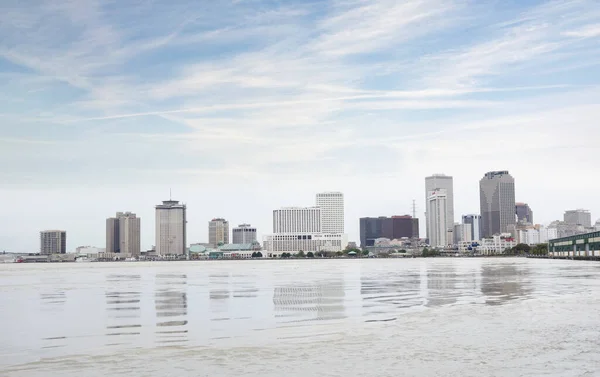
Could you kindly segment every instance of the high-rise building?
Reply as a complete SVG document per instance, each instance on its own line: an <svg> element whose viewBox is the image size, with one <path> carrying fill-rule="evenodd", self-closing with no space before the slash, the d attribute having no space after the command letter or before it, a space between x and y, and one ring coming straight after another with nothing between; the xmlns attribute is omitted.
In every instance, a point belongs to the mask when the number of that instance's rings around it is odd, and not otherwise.
<svg viewBox="0 0 600 377"><path fill-rule="evenodd" d="M427 201L427 228L429 232L429 245L436 247L445 247L454 240L448 240L449 227L454 228L454 224L450 225L448 224L447 197L447 191L444 189L436 189L431 191Z"/></svg>
<svg viewBox="0 0 600 377"><path fill-rule="evenodd" d="M376 239L381 238L387 238L391 240L405 238L419 238L419 224L418 219L408 215L404 216L380 217L368 217L360 218L360 237L361 247L373 246Z"/></svg>
<svg viewBox="0 0 600 377"><path fill-rule="evenodd" d="M446 190L446 200L447 210L445 218L447 219L447 224L448 228L447 231L452 231L454 223L454 214L453 181L453 177L442 174L435 174L425 178L425 199L427 204L431 192L437 189L442 189ZM430 238L429 228L426 226L426 232L427 238ZM427 220L427 212L426 214L426 223L428 226L429 222ZM425 211L430 211L427 207Z"/></svg>
<svg viewBox="0 0 600 377"><path fill-rule="evenodd" d="M520 222L533 224L533 212L527 203L516 203L515 206L515 212L517 217L517 221Z"/></svg>
<svg viewBox="0 0 600 377"><path fill-rule="evenodd" d="M482 224L482 237L485 238L498 234L509 232L510 226L515 224L515 181L508 171L493 171L485 174L480 181L480 204Z"/></svg>
<svg viewBox="0 0 600 377"><path fill-rule="evenodd" d="M273 211L273 233L321 233L321 207L285 207Z"/></svg>
<svg viewBox="0 0 600 377"><path fill-rule="evenodd" d="M229 244L229 222L222 218L213 218L209 223L209 243L214 247L225 244Z"/></svg>
<svg viewBox="0 0 600 377"><path fill-rule="evenodd" d="M48 255L53 254L66 254L66 231L60 230L47 230L40 232L40 254Z"/></svg>
<svg viewBox="0 0 600 377"><path fill-rule="evenodd" d="M316 206L321 208L321 233L344 233L344 200L343 193L339 192L324 192L316 194Z"/></svg>
<svg viewBox="0 0 600 377"><path fill-rule="evenodd" d="M140 241L140 218L137 218L136 214L129 212L117 212L115 218L108 218L106 221L106 252L111 253L121 253L134 256L138 256L141 250Z"/></svg>
<svg viewBox="0 0 600 377"><path fill-rule="evenodd" d="M454 245L458 245L462 242L468 242L473 240L471 224L460 224L456 223L454 226L454 230L453 235L454 239L453 241Z"/></svg>
<svg viewBox="0 0 600 377"><path fill-rule="evenodd" d="M186 252L186 238L187 234L186 229L187 225L186 214L186 205L173 200L163 201L163 204L156 206L156 230L155 234L156 238L156 254L161 256L168 255L184 255Z"/></svg>
<svg viewBox="0 0 600 377"><path fill-rule="evenodd" d="M574 225L580 225L585 228L589 228L592 226L591 219L591 214L588 210L582 209L577 209L575 210L569 210L565 211L564 216L564 220L567 224Z"/></svg>
<svg viewBox="0 0 600 377"><path fill-rule="evenodd" d="M241 224L236 227L232 229L232 244L248 244L253 242L257 240L257 229L253 227L249 224Z"/></svg>
<svg viewBox="0 0 600 377"><path fill-rule="evenodd" d="M466 241L477 241L481 240L481 216L476 214L471 214L467 215L462 215L462 223L469 226L470 228L471 239Z"/></svg>

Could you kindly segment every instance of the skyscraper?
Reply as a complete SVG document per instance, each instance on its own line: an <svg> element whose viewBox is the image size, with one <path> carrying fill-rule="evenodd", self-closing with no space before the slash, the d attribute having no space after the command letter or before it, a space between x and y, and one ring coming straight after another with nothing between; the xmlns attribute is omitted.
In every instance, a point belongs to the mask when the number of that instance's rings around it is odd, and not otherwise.
<svg viewBox="0 0 600 377"><path fill-rule="evenodd" d="M575 210L571 210L565 211L564 216L564 220L567 224L572 225L580 225L586 228L590 228L592 226L591 219L591 214L588 210L582 209L577 209Z"/></svg>
<svg viewBox="0 0 600 377"><path fill-rule="evenodd" d="M321 233L344 233L344 200L343 193L339 192L324 192L316 194L316 206L321 208Z"/></svg>
<svg viewBox="0 0 600 377"><path fill-rule="evenodd" d="M209 223L209 242L214 248L222 244L229 244L229 222L222 218L213 218Z"/></svg>
<svg viewBox="0 0 600 377"><path fill-rule="evenodd" d="M427 228L429 231L429 244L434 247L446 247L448 243L449 226L453 230L454 224L449 224L447 207L448 205L446 189L436 189L431 191L427 201Z"/></svg>
<svg viewBox="0 0 600 377"><path fill-rule="evenodd" d="M187 225L186 214L186 205L173 200L163 201L163 204L156 206L156 230L155 234L156 238L156 251L157 255L182 255L186 253L186 238L187 234L186 229Z"/></svg>
<svg viewBox="0 0 600 377"><path fill-rule="evenodd" d="M477 241L481 240L481 216L476 214L471 214L467 215L462 215L462 223L470 227L471 241Z"/></svg>
<svg viewBox="0 0 600 377"><path fill-rule="evenodd" d="M515 206L515 212L517 216L517 221L519 222L523 222L533 224L533 213L531 209L527 203L516 203Z"/></svg>
<svg viewBox="0 0 600 377"><path fill-rule="evenodd" d="M453 192L453 179L451 176L447 176L443 174L435 174L425 178L425 198L427 203L431 193L437 189L442 189L446 190L446 195L447 211L446 216L448 231L452 231L454 224L454 215ZM426 230L427 238L430 238L429 228L427 225ZM426 224L430 224L427 220L427 213L426 214ZM429 208L425 208L428 213Z"/></svg>
<svg viewBox="0 0 600 377"><path fill-rule="evenodd" d="M106 252L111 253L121 253L134 256L138 256L141 250L140 241L140 218L136 218L136 214L129 212L117 212L116 217L106 219Z"/></svg>
<svg viewBox="0 0 600 377"><path fill-rule="evenodd" d="M257 229L253 227L249 224L241 224L236 227L232 229L232 244L247 244L257 240Z"/></svg>
<svg viewBox="0 0 600 377"><path fill-rule="evenodd" d="M66 231L60 230L47 230L40 232L40 254L48 255L53 254L66 254Z"/></svg>
<svg viewBox="0 0 600 377"><path fill-rule="evenodd" d="M480 204L482 224L482 238L490 237L496 234L509 232L509 226L515 224L515 185L514 178L510 175L508 171L493 171L485 174L480 181Z"/></svg>

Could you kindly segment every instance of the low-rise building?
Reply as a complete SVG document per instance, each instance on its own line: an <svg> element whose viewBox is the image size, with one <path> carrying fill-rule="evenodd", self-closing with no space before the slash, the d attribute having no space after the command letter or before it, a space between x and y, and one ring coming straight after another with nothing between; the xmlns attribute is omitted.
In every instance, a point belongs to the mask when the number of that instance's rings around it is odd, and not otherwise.
<svg viewBox="0 0 600 377"><path fill-rule="evenodd" d="M554 239L550 240L548 246L548 256L553 257L596 257L600 256L600 231L593 232Z"/></svg>
<svg viewBox="0 0 600 377"><path fill-rule="evenodd" d="M323 251L332 252L342 251L348 246L348 238L346 234L310 233L275 233L264 237L263 247L267 257L279 257L284 252L293 254L300 251L309 252L319 252Z"/></svg>
<svg viewBox="0 0 600 377"><path fill-rule="evenodd" d="M469 253L487 255L503 254L507 249L511 249L517 245L517 242L513 236L509 233L502 233L504 234L497 235L477 241L471 242L472 241L462 242L457 246L460 253Z"/></svg>

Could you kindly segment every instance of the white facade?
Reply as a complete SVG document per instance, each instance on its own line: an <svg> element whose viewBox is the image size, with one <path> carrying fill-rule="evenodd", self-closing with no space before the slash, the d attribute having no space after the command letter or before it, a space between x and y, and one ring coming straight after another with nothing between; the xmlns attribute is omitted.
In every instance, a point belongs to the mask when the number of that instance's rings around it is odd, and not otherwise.
<svg viewBox="0 0 600 377"><path fill-rule="evenodd" d="M286 207L273 211L273 233L321 233L321 208L317 207Z"/></svg>
<svg viewBox="0 0 600 377"><path fill-rule="evenodd" d="M343 193L339 192L324 192L316 194L316 206L321 209L321 233L344 233L344 200Z"/></svg>
<svg viewBox="0 0 600 377"><path fill-rule="evenodd" d="M516 231L517 235L517 239L518 243L524 243L530 245L534 245L547 243L550 240L558 238L558 232L556 228L549 228L540 226L537 228L522 229Z"/></svg>
<svg viewBox="0 0 600 377"><path fill-rule="evenodd" d="M427 201L427 227L429 234L429 244L433 247L446 247L448 244L448 230L453 229L453 225L448 224L447 197L447 191L444 189L437 189L430 192Z"/></svg>
<svg viewBox="0 0 600 377"><path fill-rule="evenodd" d="M453 179L451 176L447 176L443 174L435 174L425 178L426 205L431 192L437 189L442 189L446 190L446 198L447 204L446 213L447 225L448 227L447 231L451 231L454 224L454 215L453 192ZM429 220L426 220L427 228L426 231L427 238L430 238ZM426 219L430 216L428 216L429 209L426 207Z"/></svg>
<svg viewBox="0 0 600 377"><path fill-rule="evenodd" d="M263 249L268 257L279 257L283 252L296 253L301 250L305 252L318 252L323 251L334 252L344 250L348 244L348 240L347 235L343 234L312 233L298 234L280 234L266 235L263 240Z"/></svg>
<svg viewBox="0 0 600 377"><path fill-rule="evenodd" d="M76 248L76 254L85 255L93 255L106 252L106 248L101 248L90 246L81 246Z"/></svg>
<svg viewBox="0 0 600 377"><path fill-rule="evenodd" d="M459 252L466 253L474 252L478 254L488 255L501 254L517 245L517 241L509 234L503 233L505 234L495 235L490 238L485 238L477 242L477 246L473 246L473 242L461 242L459 245Z"/></svg>
<svg viewBox="0 0 600 377"><path fill-rule="evenodd" d="M156 205L156 246L156 254L160 256L169 255L182 255L186 253L186 206L176 201L171 200L167 201L163 201L163 205Z"/></svg>

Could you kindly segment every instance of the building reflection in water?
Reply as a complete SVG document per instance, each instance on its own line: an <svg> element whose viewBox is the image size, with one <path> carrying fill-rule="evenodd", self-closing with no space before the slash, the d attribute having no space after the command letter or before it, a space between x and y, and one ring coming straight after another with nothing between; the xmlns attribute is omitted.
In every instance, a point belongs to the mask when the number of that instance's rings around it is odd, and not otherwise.
<svg viewBox="0 0 600 377"><path fill-rule="evenodd" d="M486 304L493 305L500 305L507 302L507 301L529 297L533 291L531 284L528 280L529 272L526 268L520 268L514 265L507 264L505 265L483 265L481 272L482 278L481 287L481 291L485 298Z"/></svg>
<svg viewBox="0 0 600 377"><path fill-rule="evenodd" d="M391 272L373 271L363 271L361 275L361 286L360 290L362 298L362 303L363 311L365 316L376 315L388 315L398 308L409 308L423 305L424 298L421 289L421 274L418 269L399 272L395 271Z"/></svg>
<svg viewBox="0 0 600 377"><path fill-rule="evenodd" d="M301 283L277 286L274 290L273 300L275 313L275 317L285 322L340 319L345 317L345 312L344 299L345 295L343 279L337 279L320 282L315 284L307 284Z"/></svg>
<svg viewBox="0 0 600 377"><path fill-rule="evenodd" d="M140 275L109 274L106 278L106 283L105 300L106 298L107 323L106 327L107 335L112 338L108 340L109 345L123 344L132 342L132 336L139 335L141 326L140 319L141 306Z"/></svg>
<svg viewBox="0 0 600 377"><path fill-rule="evenodd" d="M427 270L427 302L426 306L431 307L447 305L456 303L458 298L462 293L457 290L457 280L458 278L454 266L451 264L445 264L436 268L431 268Z"/></svg>
<svg viewBox="0 0 600 377"><path fill-rule="evenodd" d="M188 305L187 300L187 275L183 274L157 274L155 281L155 305L157 321L157 342L160 344L167 344L171 345L188 341L188 331L187 327L188 323L187 314Z"/></svg>

